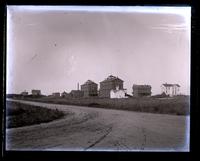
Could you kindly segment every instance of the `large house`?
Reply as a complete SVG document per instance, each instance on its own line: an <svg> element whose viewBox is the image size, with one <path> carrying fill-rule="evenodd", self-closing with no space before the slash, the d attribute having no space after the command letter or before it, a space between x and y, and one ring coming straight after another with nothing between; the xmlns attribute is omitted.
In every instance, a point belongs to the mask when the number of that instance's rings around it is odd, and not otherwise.
<svg viewBox="0 0 200 161"><path fill-rule="evenodd" d="M122 80L119 78L111 75L109 76L104 80L101 82L100 83L99 97L110 98L110 91L112 90L116 90L117 87L118 89L119 90L123 90L123 80Z"/></svg>
<svg viewBox="0 0 200 161"><path fill-rule="evenodd" d="M84 93L84 97L86 97L97 96L98 94L98 84L97 84L94 82L90 80L88 80L82 85L81 86L81 91L85 92Z"/></svg>
<svg viewBox="0 0 200 161"><path fill-rule="evenodd" d="M34 90L33 88L32 93L32 95L37 96L41 95L41 90Z"/></svg>
<svg viewBox="0 0 200 161"><path fill-rule="evenodd" d="M161 87L161 92L171 97L175 96L179 94L180 94L180 85L176 84L172 84L164 83L166 84L162 84Z"/></svg>
<svg viewBox="0 0 200 161"><path fill-rule="evenodd" d="M140 96L150 96L151 94L151 86L149 85L139 85L133 84L133 88L132 86L133 91L133 93L132 91L133 96L137 97Z"/></svg>

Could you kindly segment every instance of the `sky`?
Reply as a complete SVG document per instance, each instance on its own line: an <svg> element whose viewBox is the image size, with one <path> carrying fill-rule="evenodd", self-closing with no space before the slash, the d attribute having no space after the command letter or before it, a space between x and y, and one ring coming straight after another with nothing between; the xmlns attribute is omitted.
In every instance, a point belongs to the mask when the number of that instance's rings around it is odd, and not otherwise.
<svg viewBox="0 0 200 161"><path fill-rule="evenodd" d="M29 92L33 89L40 89L42 93L48 95L54 92L69 92L74 89L77 89L77 83L82 84L89 79L97 83L99 89L99 83L110 75L119 76L124 82L124 86L129 94L132 94L132 84L147 84L152 86L152 95L161 94L161 84L166 83L180 84L180 92L183 94L190 94L190 31L191 7L117 7L59 6L8 6L7 11L7 46L6 93L20 93L25 90Z"/></svg>

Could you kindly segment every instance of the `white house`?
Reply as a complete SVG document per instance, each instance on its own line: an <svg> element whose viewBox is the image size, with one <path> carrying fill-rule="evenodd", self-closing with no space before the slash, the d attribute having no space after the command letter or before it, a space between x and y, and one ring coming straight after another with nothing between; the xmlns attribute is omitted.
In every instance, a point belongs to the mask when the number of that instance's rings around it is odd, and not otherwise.
<svg viewBox="0 0 200 161"><path fill-rule="evenodd" d="M162 84L161 87L161 93L165 93L165 94L170 96L171 97L175 96L179 94L180 94L180 85L176 84L170 84L164 83L166 84Z"/></svg>
<svg viewBox="0 0 200 161"><path fill-rule="evenodd" d="M118 85L114 91L113 88L110 92L110 98L127 98L126 94L126 90L124 89L119 89Z"/></svg>

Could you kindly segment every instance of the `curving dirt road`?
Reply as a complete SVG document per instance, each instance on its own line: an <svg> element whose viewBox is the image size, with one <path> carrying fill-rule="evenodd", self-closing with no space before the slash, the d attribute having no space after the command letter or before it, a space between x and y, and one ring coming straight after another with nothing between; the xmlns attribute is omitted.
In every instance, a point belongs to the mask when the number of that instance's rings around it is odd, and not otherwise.
<svg viewBox="0 0 200 161"><path fill-rule="evenodd" d="M6 129L6 150L41 150L84 151L151 151L189 151L189 125L189 116L178 116L158 114L143 113L126 111L84 107L65 105L59 105L26 101L18 101L20 102L34 105L50 108L56 108L69 114L65 118L47 123L10 129Z"/></svg>

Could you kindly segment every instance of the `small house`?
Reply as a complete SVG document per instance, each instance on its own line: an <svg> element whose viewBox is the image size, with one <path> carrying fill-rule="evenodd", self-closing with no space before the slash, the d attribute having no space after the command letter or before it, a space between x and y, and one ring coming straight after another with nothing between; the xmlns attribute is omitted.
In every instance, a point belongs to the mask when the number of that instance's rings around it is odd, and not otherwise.
<svg viewBox="0 0 200 161"><path fill-rule="evenodd" d="M61 97L65 98L69 98L70 96L70 94L64 91L61 95Z"/></svg>
<svg viewBox="0 0 200 161"><path fill-rule="evenodd" d="M74 98L80 98L84 96L84 92L80 90L72 90L70 93L71 97Z"/></svg>
<svg viewBox="0 0 200 161"><path fill-rule="evenodd" d="M28 94L28 92L24 91L22 92L21 93L22 96L27 96Z"/></svg>

